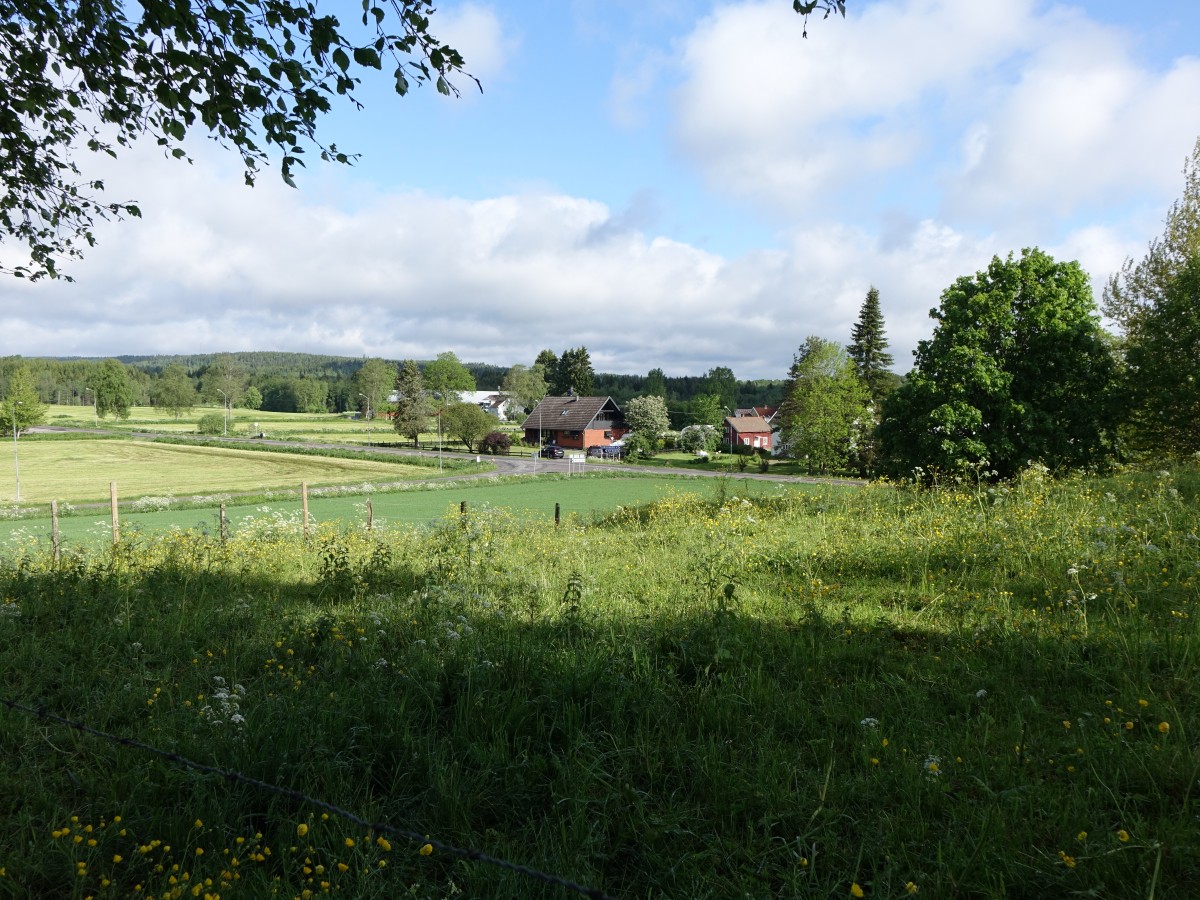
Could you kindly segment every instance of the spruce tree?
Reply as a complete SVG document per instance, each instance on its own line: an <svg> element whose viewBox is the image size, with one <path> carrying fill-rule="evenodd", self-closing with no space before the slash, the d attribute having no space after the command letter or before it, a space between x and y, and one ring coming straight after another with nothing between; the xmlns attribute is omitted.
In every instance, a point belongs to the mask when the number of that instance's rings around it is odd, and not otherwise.
<svg viewBox="0 0 1200 900"><path fill-rule="evenodd" d="M405 360L401 364L396 381L397 398L393 421L394 428L397 433L414 441L414 446L419 446L419 435L427 430L429 417L429 404L426 396L424 380L418 365L414 360Z"/></svg>
<svg viewBox="0 0 1200 900"><path fill-rule="evenodd" d="M878 403L896 384L897 378L889 369L893 362L893 356L886 352L888 345L884 332L884 322L880 307L878 289L871 285L860 309L859 317L851 332L852 341L847 348L847 353L854 363L860 377L867 385L872 399Z"/></svg>

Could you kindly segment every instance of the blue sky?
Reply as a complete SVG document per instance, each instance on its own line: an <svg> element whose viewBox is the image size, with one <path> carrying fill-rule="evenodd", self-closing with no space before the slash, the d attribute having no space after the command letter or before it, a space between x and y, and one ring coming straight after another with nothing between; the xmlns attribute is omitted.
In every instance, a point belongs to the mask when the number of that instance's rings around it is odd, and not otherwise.
<svg viewBox="0 0 1200 900"><path fill-rule="evenodd" d="M114 163L85 159L116 196L139 199L144 219L100 227L100 246L71 268L75 284L0 283L0 354L93 356L262 349L423 359L451 349L464 360L529 365L539 350L586 346L601 371L699 374L721 364L744 378L783 378L797 348L810 333L845 343L868 286L878 287L898 372L908 370L916 343L932 332L928 313L954 278L983 269L991 258L1034 245L1088 269L1096 292L1127 255L1140 256L1182 188L1182 167L1200 132L1200 4L1002 0L850 0L847 19L810 20L807 41L788 0L715 3L675 0L520 0L491 4L446 1L433 19L433 31L461 49L484 92L463 81L461 98L447 100L426 87L397 99L384 80L363 86L364 112L340 109L327 119L325 136L362 156L352 168L312 163L292 191L267 172L253 191L241 186L240 162L204 139L191 142L192 166L166 161L151 144ZM353 20L356 2L323 4Z"/></svg>

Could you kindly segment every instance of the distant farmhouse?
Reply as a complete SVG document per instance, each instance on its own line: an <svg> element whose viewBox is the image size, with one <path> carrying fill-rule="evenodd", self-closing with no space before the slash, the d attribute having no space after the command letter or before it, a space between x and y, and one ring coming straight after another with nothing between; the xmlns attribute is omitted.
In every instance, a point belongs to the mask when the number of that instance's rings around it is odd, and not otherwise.
<svg viewBox="0 0 1200 900"><path fill-rule="evenodd" d="M757 449L771 450L773 446L773 432L771 424L761 415L743 415L725 418L725 440L731 448L735 445Z"/></svg>
<svg viewBox="0 0 1200 900"><path fill-rule="evenodd" d="M539 445L556 444L565 448L583 450L599 446L609 446L618 441L630 430L621 411L611 397L581 396L545 396L524 421L525 442Z"/></svg>
<svg viewBox="0 0 1200 900"><path fill-rule="evenodd" d="M473 404L478 406L501 421L508 421L506 411L510 400L504 394L494 391L460 391L455 393L458 397L460 402ZM397 403L400 398L399 392L394 391L389 394L387 401L392 404Z"/></svg>

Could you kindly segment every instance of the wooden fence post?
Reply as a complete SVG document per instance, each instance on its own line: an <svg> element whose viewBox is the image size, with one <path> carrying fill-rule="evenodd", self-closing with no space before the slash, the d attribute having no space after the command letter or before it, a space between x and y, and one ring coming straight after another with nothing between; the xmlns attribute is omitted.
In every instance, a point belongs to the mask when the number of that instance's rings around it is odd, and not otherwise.
<svg viewBox="0 0 1200 900"><path fill-rule="evenodd" d="M223 501L220 505L219 519L220 523L219 529L220 539L223 544L226 542L228 534L227 527L226 505Z"/></svg>
<svg viewBox="0 0 1200 900"><path fill-rule="evenodd" d="M366 501L367 519L367 528L368 532L373 531L373 506L372 501L369 497Z"/></svg>
<svg viewBox="0 0 1200 900"><path fill-rule="evenodd" d="M114 546L118 544L120 539L117 487L115 482L110 482L111 529L112 533L112 541Z"/></svg>
<svg viewBox="0 0 1200 900"><path fill-rule="evenodd" d="M309 534L309 517L308 494L308 489L307 482L303 481L301 486L302 500L303 530L303 535L307 538Z"/></svg>
<svg viewBox="0 0 1200 900"><path fill-rule="evenodd" d="M555 526L558 527L560 523L560 504L556 501L554 516Z"/></svg>
<svg viewBox="0 0 1200 900"><path fill-rule="evenodd" d="M58 512L58 507L57 500L51 500L52 526L52 537L53 559L56 566L60 561L60 542Z"/></svg>

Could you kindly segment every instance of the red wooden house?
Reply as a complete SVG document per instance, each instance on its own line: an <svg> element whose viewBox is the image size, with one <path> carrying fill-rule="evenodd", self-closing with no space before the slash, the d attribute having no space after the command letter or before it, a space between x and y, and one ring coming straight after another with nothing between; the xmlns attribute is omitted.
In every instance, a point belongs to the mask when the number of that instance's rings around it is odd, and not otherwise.
<svg viewBox="0 0 1200 900"><path fill-rule="evenodd" d="M543 398L523 423L525 441L530 444L556 444L565 448L584 450L597 446L608 446L618 440L630 430L620 410L611 397L591 397L569 395Z"/></svg>

